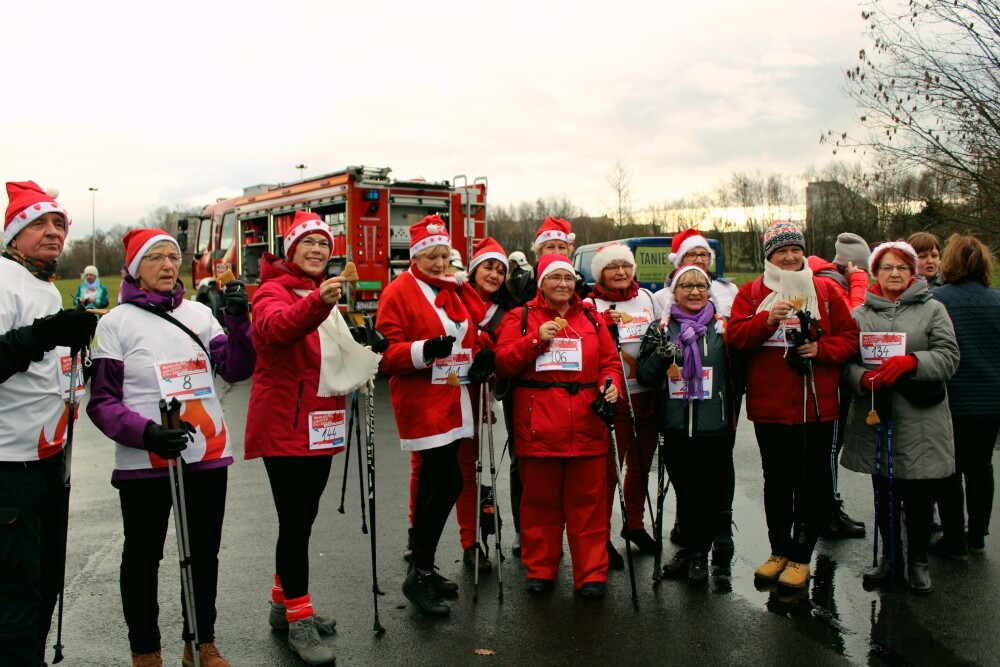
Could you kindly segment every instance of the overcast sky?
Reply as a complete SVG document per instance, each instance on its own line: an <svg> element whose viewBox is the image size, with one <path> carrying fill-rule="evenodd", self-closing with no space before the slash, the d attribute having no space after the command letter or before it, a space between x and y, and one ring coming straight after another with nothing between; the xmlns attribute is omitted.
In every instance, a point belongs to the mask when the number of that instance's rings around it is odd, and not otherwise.
<svg viewBox="0 0 1000 667"><path fill-rule="evenodd" d="M817 144L822 130L852 127L852 104L842 95L843 75L865 43L859 6L852 0L761 0L566 2L507 0L500 2L384 2L212 0L43 2L5 5L0 23L0 50L5 74L0 106L0 176L5 181L29 179L61 191L60 199L87 234L91 223L91 187L96 187L97 225L132 224L158 206L203 205L255 183L297 180L296 164L307 163L306 177L358 164L392 167L394 177L450 180L457 174L489 177L490 202L508 204L553 195L567 197L588 212L599 213L613 198L605 177L617 158L630 169L635 208L712 187L736 170L795 175L833 160L828 147Z"/></svg>

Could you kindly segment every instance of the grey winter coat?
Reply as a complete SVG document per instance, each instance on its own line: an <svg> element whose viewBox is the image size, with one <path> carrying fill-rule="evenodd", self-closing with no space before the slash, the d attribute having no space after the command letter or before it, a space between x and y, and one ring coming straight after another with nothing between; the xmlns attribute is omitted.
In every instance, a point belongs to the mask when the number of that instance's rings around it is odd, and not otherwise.
<svg viewBox="0 0 1000 667"><path fill-rule="evenodd" d="M916 357L918 364L914 379L921 381L946 381L954 374L959 362L959 351L953 326L944 305L932 299L925 280L917 280L894 302L868 291L864 304L854 309L852 314L861 332L906 332L906 353ZM891 396L893 431L893 460L895 477L902 479L935 479L947 477L955 471L955 447L947 397L935 405L928 407L916 407L893 388L885 392ZM843 367L845 377L856 394L849 411L841 464L852 471L874 474L876 428L866 424L865 420L872 405L872 394L860 386L863 372L877 368L873 365L861 365L860 355ZM886 444L888 424L882 415L882 476L888 476Z"/></svg>

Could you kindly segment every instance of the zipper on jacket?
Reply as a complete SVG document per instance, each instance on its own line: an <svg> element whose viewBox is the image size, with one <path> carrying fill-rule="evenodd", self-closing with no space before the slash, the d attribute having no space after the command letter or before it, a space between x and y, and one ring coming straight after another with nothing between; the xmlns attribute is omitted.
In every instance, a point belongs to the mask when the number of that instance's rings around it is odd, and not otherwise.
<svg viewBox="0 0 1000 667"><path fill-rule="evenodd" d="M696 406L696 403L693 399L689 404L688 408L689 420L689 429L688 434L689 438L693 437L693 430L694 414Z"/></svg>
<svg viewBox="0 0 1000 667"><path fill-rule="evenodd" d="M724 392L720 390L718 393L720 399L722 415L721 418L724 423L726 419L726 408L725 403Z"/></svg>
<svg viewBox="0 0 1000 667"><path fill-rule="evenodd" d="M293 423L293 429L297 429L297 426L300 413L302 397L304 388L304 380L300 381L296 406Z"/></svg>

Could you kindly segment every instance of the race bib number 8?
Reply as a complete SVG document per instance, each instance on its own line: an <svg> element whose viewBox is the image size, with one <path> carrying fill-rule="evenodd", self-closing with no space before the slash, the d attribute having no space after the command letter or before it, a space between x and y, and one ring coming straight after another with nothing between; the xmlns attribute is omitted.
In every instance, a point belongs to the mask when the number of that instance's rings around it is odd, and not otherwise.
<svg viewBox="0 0 1000 667"><path fill-rule="evenodd" d="M156 373L161 396L165 401L174 398L181 401L206 398L215 396L214 383L210 367L204 354L199 354L196 358L192 359L160 362L155 364Z"/></svg>

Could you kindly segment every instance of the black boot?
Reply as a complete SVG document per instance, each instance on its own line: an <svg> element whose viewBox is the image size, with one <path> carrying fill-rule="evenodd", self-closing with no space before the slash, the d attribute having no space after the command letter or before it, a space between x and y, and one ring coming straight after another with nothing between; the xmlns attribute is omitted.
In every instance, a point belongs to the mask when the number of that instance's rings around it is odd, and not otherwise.
<svg viewBox="0 0 1000 667"><path fill-rule="evenodd" d="M844 504L841 499L837 499L835 506L830 515L829 519L822 532L823 536L827 538L863 538L866 534L866 527L864 523L856 521L847 514L844 509Z"/></svg>
<svg viewBox="0 0 1000 667"><path fill-rule="evenodd" d="M667 564L663 566L663 574L664 578L673 579L682 579L688 576L690 565L690 552L686 549L682 549L677 551L671 560Z"/></svg>
<svg viewBox="0 0 1000 667"><path fill-rule="evenodd" d="M708 576L708 569L707 556L705 552L696 551L691 554L687 574L689 580L696 583L702 583L706 581Z"/></svg>
<svg viewBox="0 0 1000 667"><path fill-rule="evenodd" d="M933 589L929 573L929 567L928 563L925 559L924 561L911 561L908 571L910 591L914 594L923 595L929 594Z"/></svg>
<svg viewBox="0 0 1000 667"><path fill-rule="evenodd" d="M894 567L890 568L892 562L888 556L883 554L877 565L866 571L863 575L863 584L866 586L874 586L891 585L904 580L904 564L901 557L897 557Z"/></svg>
<svg viewBox="0 0 1000 667"><path fill-rule="evenodd" d="M735 549L732 532L732 511L719 512L719 531L716 535L713 542L713 551L723 553L732 553Z"/></svg>
<svg viewBox="0 0 1000 667"><path fill-rule="evenodd" d="M622 538L628 540L640 553L648 555L654 555L658 550L658 546L654 539L643 529L627 529L623 528L620 534Z"/></svg>
<svg viewBox="0 0 1000 667"><path fill-rule="evenodd" d="M442 601L435 585L433 572L422 575L416 567L412 567L404 582L402 589L404 594L417 609L423 613L430 615L445 616L450 613L450 607Z"/></svg>
<svg viewBox="0 0 1000 667"><path fill-rule="evenodd" d="M612 543L609 540L606 545L606 548L609 560L609 564L608 566L610 570L623 570L625 567L625 561L623 557L616 549Z"/></svg>

